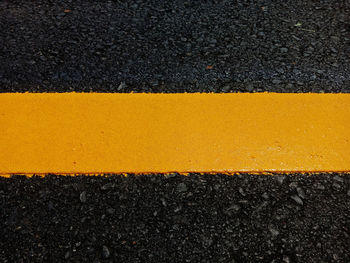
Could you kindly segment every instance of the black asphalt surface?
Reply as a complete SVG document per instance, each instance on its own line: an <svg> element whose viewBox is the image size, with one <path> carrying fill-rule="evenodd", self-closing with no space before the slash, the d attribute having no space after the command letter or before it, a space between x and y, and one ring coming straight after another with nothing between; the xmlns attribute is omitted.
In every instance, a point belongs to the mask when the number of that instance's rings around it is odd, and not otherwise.
<svg viewBox="0 0 350 263"><path fill-rule="evenodd" d="M350 0L326 1L297 0L255 1L179 1L154 0L108 1L0 0L0 92L65 92L69 91L102 92L333 92L350 92ZM325 262L350 262L350 174L299 175L196 175L153 175L140 176L78 177L49 176L44 178L15 176L9 179L0 178L0 262L237 262Z"/></svg>
<svg viewBox="0 0 350 263"><path fill-rule="evenodd" d="M225 0L177 1L159 0L103 1L81 0L72 1L38 0L1 0L0 5L0 88L2 92L25 91L57 91L144 92L182 92L209 91L218 92L241 91L311 92L350 92L350 0L269 0L257 1Z"/></svg>
<svg viewBox="0 0 350 263"><path fill-rule="evenodd" d="M96 177L66 177L50 176L44 179L19 177L8 179L0 178L1 213L0 217L1 249L0 258L1 262L177 262L346 262L350 262L350 176L328 175L292 175L288 176L244 175L239 176L215 175L196 175L184 176L173 174L167 176L159 175Z"/></svg>

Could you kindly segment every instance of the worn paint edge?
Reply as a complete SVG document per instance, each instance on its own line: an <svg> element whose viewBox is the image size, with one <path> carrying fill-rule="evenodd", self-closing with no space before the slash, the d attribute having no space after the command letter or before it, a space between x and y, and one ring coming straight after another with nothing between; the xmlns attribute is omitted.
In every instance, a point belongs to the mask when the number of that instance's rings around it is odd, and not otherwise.
<svg viewBox="0 0 350 263"><path fill-rule="evenodd" d="M78 176L101 177L107 177L120 176L127 177L132 175L139 176L159 175L166 176L173 174L183 176L188 176L193 174L202 175L224 175L228 176L247 175L265 175L269 176L292 175L304 175L309 176L325 174L333 174L350 175L350 171L296 171L258 171L230 172L224 172L220 171L218 172L153 172L131 173L29 173L0 174L0 178L10 178L19 176L24 177L30 178L35 177L39 177L44 178L50 176L76 177Z"/></svg>

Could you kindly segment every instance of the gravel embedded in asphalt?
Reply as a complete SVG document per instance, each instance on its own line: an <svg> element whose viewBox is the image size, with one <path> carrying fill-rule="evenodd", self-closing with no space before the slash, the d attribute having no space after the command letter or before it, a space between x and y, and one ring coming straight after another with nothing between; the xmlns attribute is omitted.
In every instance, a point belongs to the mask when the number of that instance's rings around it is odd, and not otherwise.
<svg viewBox="0 0 350 263"><path fill-rule="evenodd" d="M0 92L37 91L52 91L147 92L247 92L263 91L286 92L350 92L350 1L313 1L309 0L245 1L212 0L198 1L133 0L129 1L94 1L90 0L64 1L0 1Z"/></svg>
<svg viewBox="0 0 350 263"><path fill-rule="evenodd" d="M348 194L350 187L350 175L323 174L310 176L300 175L204 175L192 174L188 176L174 174L170 177L161 175L94 177L80 176L76 177L50 176L46 178L35 177L30 179L16 176L10 179L0 178L0 215L1 247L0 262L57 262L61 261L82 262L343 262L350 262L350 201ZM82 202L82 194L86 199ZM340 187L334 186L335 181Z"/></svg>
<svg viewBox="0 0 350 263"><path fill-rule="evenodd" d="M313 1L309 0L245 1L212 0L194 1L135 0L125 1L91 1L2 0L0 6L0 92L67 92L71 91L102 92L350 92L350 1ZM66 177L56 176L27 178L18 176L8 179L0 178L0 262L223 262L227 263L248 262L350 262L350 175L243 175L237 176L215 175L196 175L184 176L173 173L165 175L93 177Z"/></svg>

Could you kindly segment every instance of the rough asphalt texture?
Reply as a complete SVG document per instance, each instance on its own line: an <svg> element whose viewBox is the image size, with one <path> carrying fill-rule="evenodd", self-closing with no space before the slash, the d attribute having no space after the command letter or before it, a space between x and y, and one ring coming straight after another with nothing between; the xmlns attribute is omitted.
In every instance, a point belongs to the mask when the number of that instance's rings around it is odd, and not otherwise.
<svg viewBox="0 0 350 263"><path fill-rule="evenodd" d="M65 177L51 176L45 179L18 177L10 179L0 178L0 206L1 262L56 262L60 261L85 262L270 262L350 262L350 176L328 175L315 175L311 176L299 175L284 176L244 175L239 176L215 175L195 175L185 176L173 174L167 176L159 175L146 176L78 177Z"/></svg>
<svg viewBox="0 0 350 263"><path fill-rule="evenodd" d="M255 1L172 1L158 0L102 1L81 0L73 1L35 1L1 0L0 5L0 92L90 91L107 92L253 92L265 91L286 92L350 92L350 0L326 1L297 0ZM115 176L109 177L70 177L50 176L44 179L36 177L30 179L18 176L8 179L0 178L0 262L235 262L350 262L350 175L297 175L265 176L247 175L235 176L194 174L187 177L179 175Z"/></svg>
<svg viewBox="0 0 350 263"><path fill-rule="evenodd" d="M207 0L200 1L136 0L95 1L89 0L64 1L32 0L1 0L0 5L0 86L1 92L26 91L94 91L107 92L111 91L128 92L189 92L208 91L221 92L240 91L313 92L350 92L350 0L265 0L261 1Z"/></svg>

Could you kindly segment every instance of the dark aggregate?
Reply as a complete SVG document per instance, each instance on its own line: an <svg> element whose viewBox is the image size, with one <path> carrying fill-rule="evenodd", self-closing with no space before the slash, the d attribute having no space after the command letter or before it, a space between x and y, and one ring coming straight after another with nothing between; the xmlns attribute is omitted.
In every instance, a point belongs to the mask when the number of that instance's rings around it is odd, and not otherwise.
<svg viewBox="0 0 350 263"><path fill-rule="evenodd" d="M227 0L176 1L160 0L115 0L111 1L75 0L52 1L44 0L1 0L0 8L0 92L48 91L147 92L260 92L264 91L283 92L350 92L350 0L267 0L257 1L239 0L235 1Z"/></svg>
<svg viewBox="0 0 350 263"><path fill-rule="evenodd" d="M350 0L265 0L259 1L203 0L199 1L135 0L94 1L90 0L0 0L0 92L64 92L73 91L96 92L318 92L350 92ZM65 177L51 175L45 178L15 176L9 179L0 178L0 262L222 262L226 263L249 262L350 262L350 175L340 174L300 175L242 175L238 176L192 174L185 177L175 173L164 175L93 177Z"/></svg>
<svg viewBox="0 0 350 263"><path fill-rule="evenodd" d="M128 176L114 175L107 177L69 177L50 175L46 178L15 176L8 179L0 178L0 262L231 262L350 262L350 175L323 174L315 175L206 175L192 174L188 176L174 174L166 175L152 175ZM335 181L339 186L335 187Z"/></svg>

